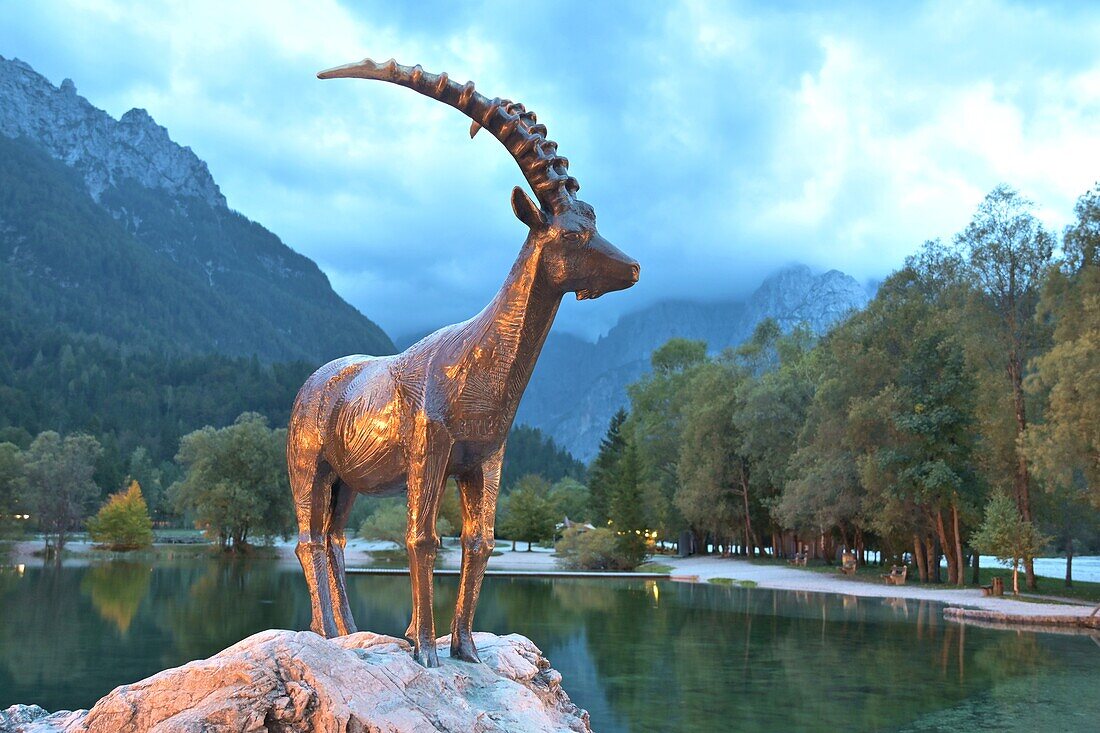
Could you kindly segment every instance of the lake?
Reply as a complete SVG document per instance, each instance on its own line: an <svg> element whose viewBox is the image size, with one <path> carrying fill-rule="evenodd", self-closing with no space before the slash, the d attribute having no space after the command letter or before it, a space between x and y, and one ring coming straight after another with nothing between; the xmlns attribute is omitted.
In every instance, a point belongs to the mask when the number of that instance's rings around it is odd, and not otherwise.
<svg viewBox="0 0 1100 733"><path fill-rule="evenodd" d="M1089 730L1100 723L1100 643L1090 636L1026 633L945 624L940 604L640 580L594 580L487 577L475 627L498 633L520 632L536 642L564 677L563 685L575 702L590 711L594 730L604 733L666 731L786 731ZM299 569L273 561L190 560L156 564L113 562L58 570L34 566L0 568L0 709L14 703L36 703L50 710L87 707L113 687L213 653L263 628L308 628L308 597ZM407 577L361 575L348 577L359 627L400 637L407 625L410 602ZM458 579L437 579L437 629L448 629Z"/></svg>

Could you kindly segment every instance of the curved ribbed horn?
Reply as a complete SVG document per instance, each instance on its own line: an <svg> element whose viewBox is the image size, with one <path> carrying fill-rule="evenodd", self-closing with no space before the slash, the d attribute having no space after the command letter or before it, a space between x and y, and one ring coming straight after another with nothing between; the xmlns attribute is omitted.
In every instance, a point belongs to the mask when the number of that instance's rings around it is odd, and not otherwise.
<svg viewBox="0 0 1100 733"><path fill-rule="evenodd" d="M482 127L493 134L512 154L541 205L550 211L559 212L570 204L580 184L568 174L568 160L557 154L557 144L546 138L546 126L537 123L536 114L528 111L520 104L498 98L490 99L475 91L473 82L461 84L451 80L445 72L437 75L426 72L418 65L412 67L402 66L392 59L381 65L369 59L319 72L318 79L359 78L385 81L406 87L458 109L474 121L469 131L472 138Z"/></svg>

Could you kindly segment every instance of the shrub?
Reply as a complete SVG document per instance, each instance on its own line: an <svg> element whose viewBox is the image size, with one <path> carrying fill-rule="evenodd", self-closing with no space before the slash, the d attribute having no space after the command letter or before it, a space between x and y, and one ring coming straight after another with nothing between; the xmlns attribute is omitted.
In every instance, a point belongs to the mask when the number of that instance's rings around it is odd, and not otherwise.
<svg viewBox="0 0 1100 733"><path fill-rule="evenodd" d="M404 549L408 513L406 504L404 500L391 499L382 501L374 513L367 517L359 528L358 534L362 539L391 541L400 547ZM436 530L441 537L453 535L454 530L447 518L441 514L437 517Z"/></svg>
<svg viewBox="0 0 1100 733"><path fill-rule="evenodd" d="M585 570L629 570L634 568L637 563L620 551L620 545L615 534L607 528L586 529L572 527L565 530L562 539L556 544L556 551L563 564L570 568Z"/></svg>
<svg viewBox="0 0 1100 733"><path fill-rule="evenodd" d="M132 550L150 546L153 540L152 523L140 486L136 480L132 480L127 489L111 495L96 515L87 521L87 527L92 540L113 550Z"/></svg>

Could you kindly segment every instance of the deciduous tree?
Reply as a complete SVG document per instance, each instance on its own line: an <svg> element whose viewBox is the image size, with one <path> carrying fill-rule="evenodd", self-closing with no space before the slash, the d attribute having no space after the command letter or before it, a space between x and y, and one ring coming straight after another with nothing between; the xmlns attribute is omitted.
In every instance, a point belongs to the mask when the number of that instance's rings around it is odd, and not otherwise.
<svg viewBox="0 0 1100 733"><path fill-rule="evenodd" d="M292 519L285 459L286 429L271 430L264 417L256 413L244 413L230 426L220 429L207 427L182 437L177 460L185 469L185 476L169 489L176 510L193 517L197 526L219 542L221 547L235 550L245 546L250 537L267 538L289 532Z"/></svg>
<svg viewBox="0 0 1100 733"><path fill-rule="evenodd" d="M47 552L54 551L59 562L69 533L78 527L100 491L93 479L96 461L102 450L96 438L82 434L69 435L63 438L55 432L47 431L38 435L27 450L24 460L24 477L21 483L21 503L29 509L46 539Z"/></svg>
<svg viewBox="0 0 1100 733"><path fill-rule="evenodd" d="M129 551L150 546L153 542L152 521L138 481L132 479L126 489L111 495L95 516L88 520L87 527L92 540L113 550Z"/></svg>

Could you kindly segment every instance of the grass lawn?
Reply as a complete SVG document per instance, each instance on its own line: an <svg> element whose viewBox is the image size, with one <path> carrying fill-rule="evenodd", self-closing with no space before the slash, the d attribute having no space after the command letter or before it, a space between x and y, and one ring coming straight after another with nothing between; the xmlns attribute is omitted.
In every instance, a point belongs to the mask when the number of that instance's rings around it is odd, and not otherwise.
<svg viewBox="0 0 1100 733"><path fill-rule="evenodd" d="M669 574L673 571L673 567L665 564L650 561L641 564L634 568L635 572Z"/></svg>
<svg viewBox="0 0 1100 733"><path fill-rule="evenodd" d="M1021 594L1042 597L1063 597L1096 603L1100 603L1100 583L1093 582L1075 581L1072 588L1067 588L1062 579L1037 576L1038 590L1030 591L1024 587L1024 576L1022 570L1020 576ZM813 572L832 574L846 580L858 580L868 582L882 582L880 576L887 573L890 568L874 565L862 566L858 568L855 576L845 576L840 573L838 564L827 565L822 561L812 561L803 569ZM1005 583L1006 597L1011 594L1012 580L1012 571L1006 568L981 568L979 572L980 585L989 585L994 577L1001 577ZM761 558L749 561L755 564L766 565L787 565L785 560ZM908 578L910 584L919 584L916 569L911 566ZM968 566L965 577L970 578L972 572ZM946 570L941 568L942 575L946 578ZM948 586L944 583L942 587L959 587L961 586ZM971 583L963 587L974 588ZM1020 600L1026 600L1022 595Z"/></svg>
<svg viewBox="0 0 1100 733"><path fill-rule="evenodd" d="M712 577L707 580L708 583L724 586L731 586L736 585L740 587L749 589L758 587L757 581L747 580L740 580L724 577Z"/></svg>

